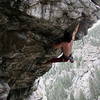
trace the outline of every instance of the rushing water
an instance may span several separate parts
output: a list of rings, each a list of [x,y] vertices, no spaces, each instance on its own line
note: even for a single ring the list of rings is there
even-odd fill
[[[81,40],[74,43],[73,52],[73,54],[75,61],[73,64],[69,63],[59,63],[53,64],[53,66],[50,71],[45,74],[40,80],[38,88],[38,90],[32,94],[35,95],[30,98],[33,100],[100,100],[100,22],[97,23],[99,23],[89,30],[89,34]]]

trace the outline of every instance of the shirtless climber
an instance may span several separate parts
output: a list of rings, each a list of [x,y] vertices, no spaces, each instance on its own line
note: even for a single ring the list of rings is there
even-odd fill
[[[72,55],[72,48],[73,42],[75,38],[76,33],[77,33],[79,28],[79,24],[78,24],[75,29],[73,33],[67,32],[67,30],[65,30],[64,35],[64,37],[63,37],[61,42],[56,44],[53,44],[53,48],[58,49],[58,48],[62,49],[63,55],[59,58],[53,58],[49,60],[45,63],[43,63],[44,65],[47,64],[59,62],[65,62],[70,61],[72,64],[74,61]]]

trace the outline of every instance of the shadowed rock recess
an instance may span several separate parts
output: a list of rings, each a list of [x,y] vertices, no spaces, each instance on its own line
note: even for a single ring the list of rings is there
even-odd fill
[[[41,66],[38,64],[46,61],[54,56],[58,56],[61,52],[60,50],[56,50],[51,47],[51,44],[56,42],[58,38],[62,37],[65,29],[68,29],[68,31],[73,31],[76,25],[80,22],[80,27],[78,32],[76,35],[76,40],[82,39],[82,37],[86,35],[88,32],[87,33],[88,28],[92,27],[93,23],[94,23],[100,18],[100,14],[99,7],[95,4],[94,0],[63,0],[0,0],[0,79],[2,82],[0,82],[2,84],[3,81],[7,85],[8,89],[4,89],[8,91],[4,93],[9,93],[7,100],[23,100],[33,92],[32,88],[36,79],[41,76],[47,72],[48,72],[51,67],[51,65],[45,66]],[[34,12],[35,8],[37,12],[37,8],[38,9],[40,13],[39,18],[35,17],[36,12]],[[47,13],[48,17],[45,17]],[[31,12],[33,13],[29,13],[29,11]],[[10,93],[8,92],[10,89]],[[98,1],[97,4],[99,3]]]

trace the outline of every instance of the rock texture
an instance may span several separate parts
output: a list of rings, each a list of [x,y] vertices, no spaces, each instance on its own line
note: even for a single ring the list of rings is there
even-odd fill
[[[99,6],[100,6],[100,1],[98,0],[91,0],[93,3]]]
[[[49,0],[35,0],[37,1],[31,0],[28,1],[24,0],[1,0],[0,3],[0,80],[2,80],[9,84],[10,88],[10,92],[8,98],[8,100],[22,100],[28,96],[31,92],[33,90],[30,88],[34,85],[34,81],[39,77],[46,73],[51,67],[51,65],[46,66],[42,66],[38,65],[39,63],[44,62],[46,61],[54,56],[58,56],[61,52],[60,50],[54,50],[51,46],[52,43],[55,43],[57,39],[62,37],[63,35],[64,29],[68,28],[68,31],[73,31],[74,27],[75,28],[76,24],[80,22],[80,26],[79,31],[76,36],[76,40],[80,39],[85,35],[87,34],[87,30],[99,19],[99,15],[100,13],[99,9],[92,1],[88,0],[63,0],[55,0],[57,1]],[[35,13],[36,14],[42,18],[40,18],[32,17]],[[37,13],[37,8],[40,13],[40,15],[38,14]]]

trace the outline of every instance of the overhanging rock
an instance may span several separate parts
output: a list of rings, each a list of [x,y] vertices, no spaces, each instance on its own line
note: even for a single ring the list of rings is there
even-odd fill
[[[54,50],[51,46],[52,43],[56,41],[56,39],[57,39],[63,36],[64,29],[68,28],[68,31],[73,31],[77,23],[81,22],[79,30],[76,36],[76,40],[80,40],[83,36],[87,34],[87,30],[99,19],[98,8],[95,7],[95,5],[91,6],[88,7],[88,0],[77,0],[76,4],[73,0],[66,0],[66,2],[67,8],[62,9],[62,16],[55,18],[51,16],[49,21],[46,19],[33,17],[28,15],[25,13],[19,10],[14,8],[13,5],[9,6],[9,0],[1,0],[0,3],[0,79],[8,83],[11,89],[10,93],[8,97],[11,100],[23,100],[23,98],[25,98],[32,92],[31,89],[35,80],[39,77],[46,73],[51,67],[51,65],[45,66],[36,65],[39,63],[44,62],[51,58],[55,56],[58,56],[61,52],[61,50]],[[79,15],[75,14],[79,12]]]

